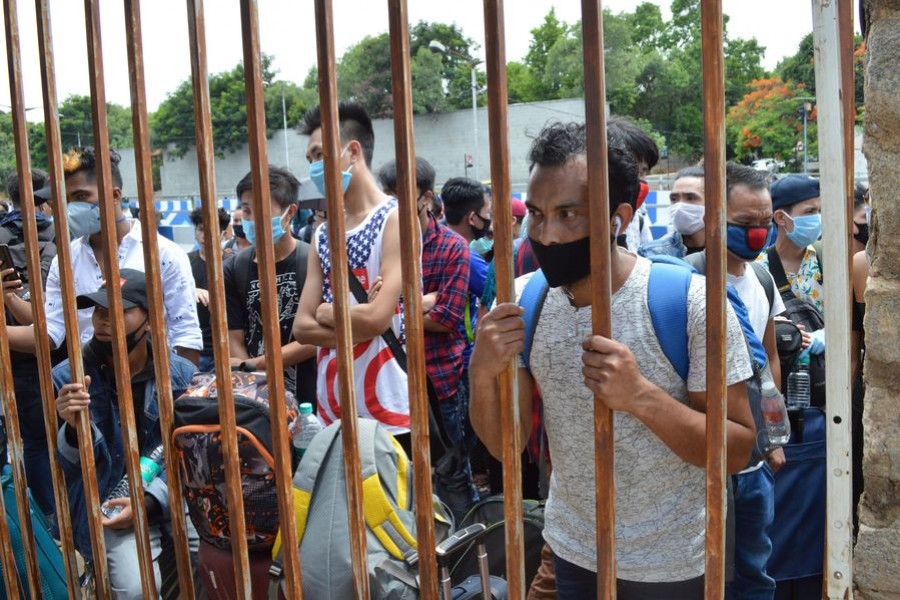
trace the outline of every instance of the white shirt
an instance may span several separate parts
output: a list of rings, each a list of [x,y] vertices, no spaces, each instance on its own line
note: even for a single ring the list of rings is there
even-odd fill
[[[558,557],[589,570],[596,570],[596,530],[594,461],[593,394],[583,383],[581,342],[591,329],[591,307],[573,308],[561,288],[549,289],[535,332],[530,359],[531,371],[543,397],[545,422],[553,464],[549,498],[546,505],[544,536]],[[614,412],[615,454],[617,575],[624,580],[647,582],[682,581],[704,574],[705,492],[705,470],[685,462],[642,422],[626,412]],[[706,327],[705,278],[694,277],[688,293],[688,334],[689,376],[685,383],[665,357],[653,328],[647,302],[650,262],[639,257],[631,274],[611,300],[613,338],[627,345],[634,355],[643,376],[677,400],[687,404],[688,393],[706,389]],[[732,309],[727,305],[727,385],[747,379],[752,373],[742,331]],[[520,295],[528,276],[515,280]]]
[[[727,282],[733,286],[744,303],[747,309],[751,325],[758,338],[763,341],[766,328],[769,320],[785,311],[785,306],[771,275],[766,271],[766,275],[772,282],[772,289],[775,290],[772,304],[770,307],[766,293],[751,265],[747,264],[743,276],[727,275]]]
[[[171,348],[202,349],[203,343],[196,307],[195,286],[189,260],[186,253],[175,243],[158,234],[158,246],[168,339]],[[104,278],[87,235],[69,242],[76,295],[96,292],[102,287]],[[59,273],[58,257],[54,257],[49,270],[46,286],[45,309],[48,333],[55,346],[59,347],[65,338],[65,329]],[[120,269],[128,268],[145,272],[140,223],[136,220],[131,220],[131,229],[122,240],[118,249],[118,261]],[[93,308],[77,310],[81,344],[87,342],[93,335],[92,316]]]

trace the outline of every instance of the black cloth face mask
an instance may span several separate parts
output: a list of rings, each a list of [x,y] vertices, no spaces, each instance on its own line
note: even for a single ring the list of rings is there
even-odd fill
[[[113,352],[113,341],[101,341],[94,336],[90,341],[92,349],[98,357],[105,358],[112,356]],[[146,336],[147,331],[139,333],[149,320],[145,319],[145,321],[133,332],[126,335],[125,340],[126,346],[128,353],[135,349]]]
[[[483,216],[475,214],[482,221],[483,225],[481,228],[472,227],[473,235],[474,239],[477,240],[487,236],[490,232],[492,221],[491,219],[482,217]]]
[[[867,245],[869,238],[869,227],[868,223],[854,223],[857,228],[858,232],[854,234],[853,238],[865,246]]]
[[[530,239],[533,250],[550,287],[569,286],[590,275],[590,236],[567,243],[544,245],[532,238]]]

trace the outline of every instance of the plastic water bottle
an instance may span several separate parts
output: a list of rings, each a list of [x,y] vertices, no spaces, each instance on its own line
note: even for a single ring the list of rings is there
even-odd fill
[[[313,414],[313,408],[311,403],[303,403],[299,405],[300,415],[300,425],[294,434],[292,442],[298,457],[298,459],[302,459],[303,455],[314,437],[323,428],[316,415]]]
[[[804,409],[810,407],[810,385],[809,364],[810,360],[808,354],[802,354],[797,361],[794,370],[789,374],[788,378],[787,403],[789,408]]]
[[[162,470],[164,462],[163,451],[163,446],[159,444],[149,455],[140,457],[140,465],[141,477],[145,486],[154,480]],[[112,518],[122,512],[124,507],[117,505],[109,506],[109,500],[127,497],[130,492],[130,487],[127,472],[109,495],[101,507],[101,512],[108,518]]]
[[[772,381],[764,381],[761,387],[762,396],[761,401],[762,411],[770,447],[784,446],[790,438],[791,427],[783,397]]]

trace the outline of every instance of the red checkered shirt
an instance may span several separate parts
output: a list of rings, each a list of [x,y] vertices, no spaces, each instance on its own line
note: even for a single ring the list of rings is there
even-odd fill
[[[424,343],[426,370],[440,401],[452,399],[457,391],[463,367],[463,352],[466,342],[463,324],[468,294],[470,253],[468,246],[463,238],[448,228],[440,225],[432,215],[423,237],[422,260],[423,294],[437,293],[436,303],[427,316],[434,322],[448,329],[449,333],[425,331]]]

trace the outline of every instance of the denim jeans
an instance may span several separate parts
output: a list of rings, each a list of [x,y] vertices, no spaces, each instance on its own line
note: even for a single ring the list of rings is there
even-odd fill
[[[204,373],[209,372],[213,372],[215,368],[214,354],[201,354],[199,358],[199,366],[198,364],[199,371]]]
[[[434,463],[434,492],[450,508],[457,525],[478,500],[478,493],[473,481],[469,455],[469,439],[465,433],[468,420],[468,390],[466,386],[460,385],[456,396],[440,403],[442,423],[449,439],[454,446]]]
[[[735,475],[732,477],[735,507],[735,578],[726,591],[726,599],[731,600],[771,600],[775,593],[775,580],[766,573],[766,566],[772,550],[772,543],[768,532],[774,518],[774,476],[766,463],[760,468],[749,473]]]
[[[616,582],[618,600],[702,600],[704,596],[704,580],[702,576],[691,580],[672,582],[649,583],[620,580]],[[558,600],[584,600],[597,597],[597,573],[572,564],[554,555],[554,565]]]

